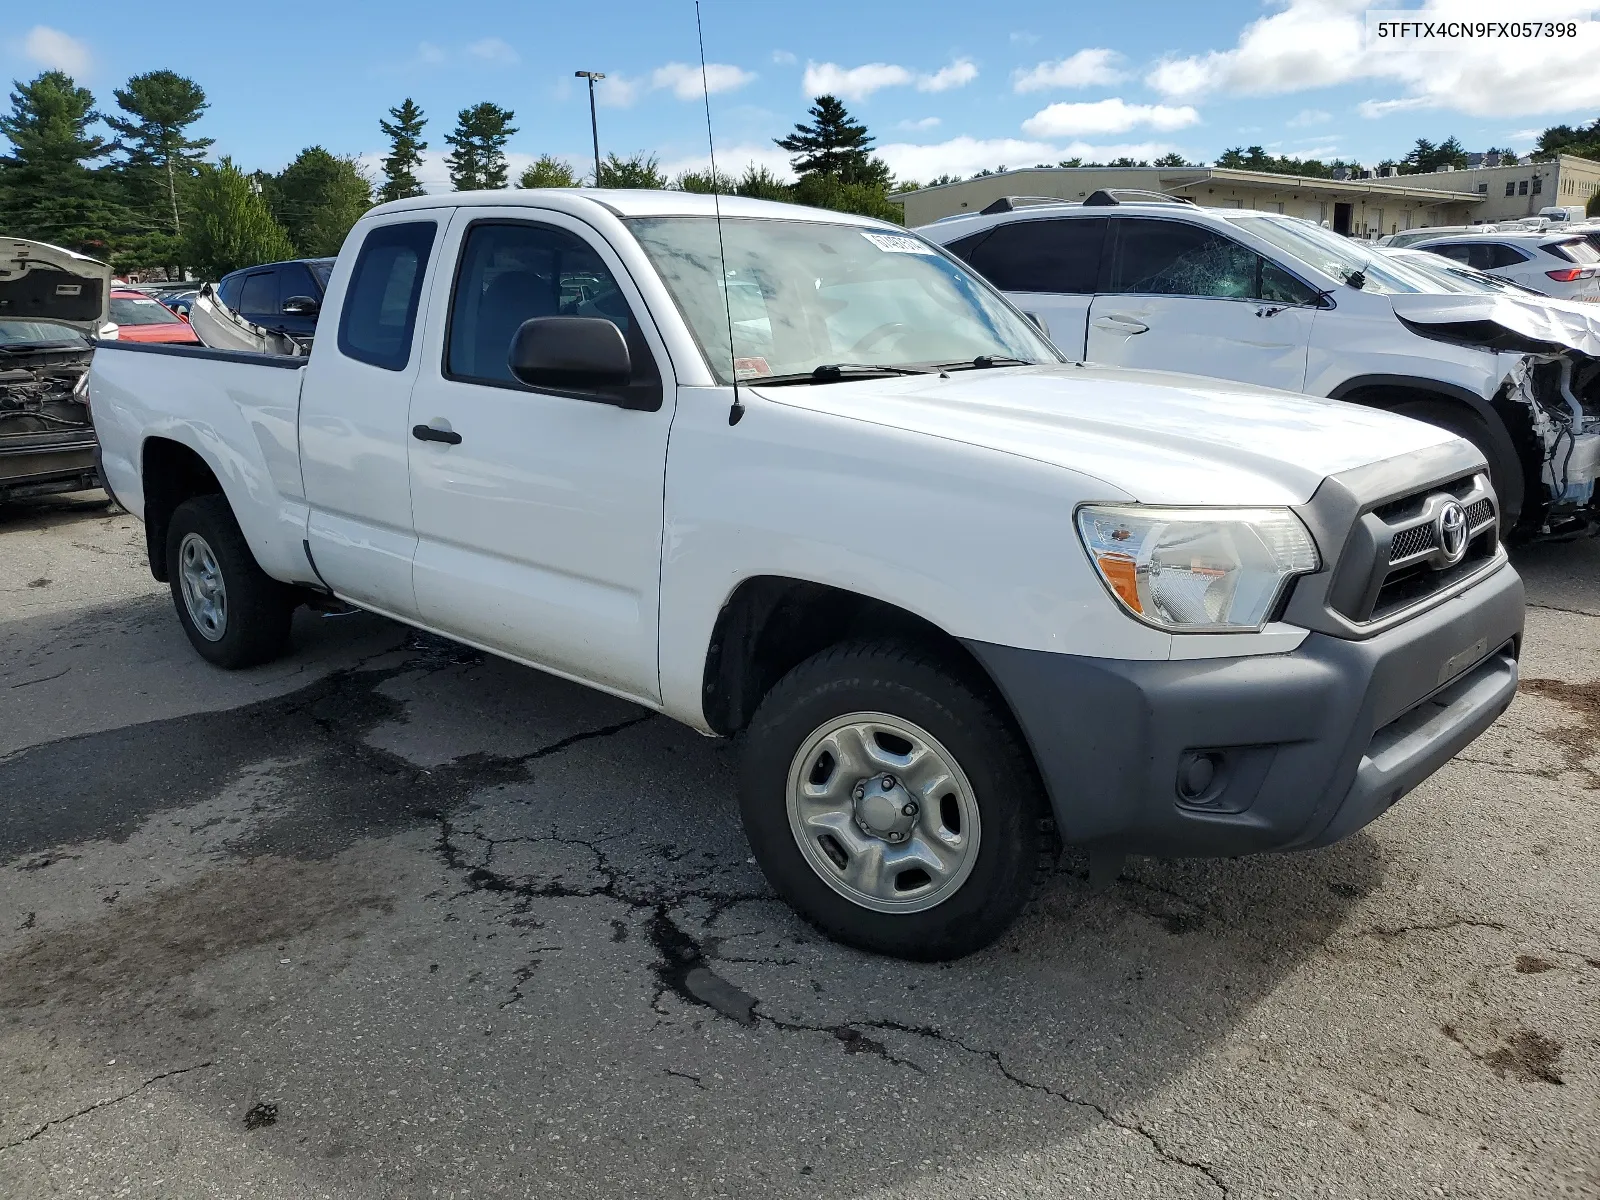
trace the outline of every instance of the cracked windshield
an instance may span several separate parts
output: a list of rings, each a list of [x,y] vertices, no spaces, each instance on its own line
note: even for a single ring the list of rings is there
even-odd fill
[[[732,383],[731,362],[741,383],[809,375],[821,366],[907,367],[971,362],[982,357],[1028,363],[1061,361],[1045,339],[986,284],[918,238],[849,225],[758,219],[725,219],[722,223],[723,255],[719,255],[717,222],[711,217],[668,217],[631,220],[630,227],[663,277],[720,383]]]

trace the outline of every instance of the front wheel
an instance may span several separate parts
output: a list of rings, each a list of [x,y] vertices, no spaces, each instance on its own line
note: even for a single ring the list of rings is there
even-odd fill
[[[212,494],[192,498],[176,506],[169,523],[167,541],[168,578],[179,620],[196,652],[214,664],[231,670],[267,662],[283,653],[296,603],[292,589],[264,574],[254,557],[224,496]]]
[[[920,961],[960,957],[992,942],[1011,924],[1030,895],[1046,845],[1041,826],[1046,809],[1031,762],[997,704],[928,656],[890,643],[867,643],[829,648],[794,669],[765,698],[747,730],[741,796],[744,827],[758,862],[777,891],[795,910],[833,939],[871,951]]]

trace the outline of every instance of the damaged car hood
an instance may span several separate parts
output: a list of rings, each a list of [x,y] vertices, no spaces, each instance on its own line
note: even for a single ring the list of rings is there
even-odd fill
[[[0,239],[0,319],[47,321],[70,326],[93,338],[107,321],[113,272],[110,265],[63,248],[23,239]]]
[[[1600,306],[1529,296],[1524,297],[1505,294],[1394,294],[1389,297],[1398,318],[1415,333],[1433,339],[1499,351],[1548,355],[1572,351],[1600,360],[1600,310]]]

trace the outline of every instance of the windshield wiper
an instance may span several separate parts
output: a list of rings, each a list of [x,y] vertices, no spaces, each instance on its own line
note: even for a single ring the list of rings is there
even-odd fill
[[[797,384],[815,384],[894,376],[919,375],[933,373],[933,368],[892,366],[872,364],[831,363],[819,365],[811,371],[750,378],[743,381],[747,386],[775,386]]]
[[[1034,361],[1002,355],[989,355],[985,354],[969,359],[936,364],[936,369],[945,370],[990,369],[1003,366],[1037,365]]]

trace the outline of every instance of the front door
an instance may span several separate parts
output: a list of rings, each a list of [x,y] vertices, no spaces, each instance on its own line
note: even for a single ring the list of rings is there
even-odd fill
[[[1105,217],[1025,218],[999,226],[971,247],[966,255],[972,266],[1003,291],[1022,310],[1036,316],[1055,345],[1070,359],[1081,360],[1085,357],[1085,329],[1091,300],[1099,278],[1103,246],[1108,222]]]
[[[1304,385],[1308,347],[1317,298],[1316,291],[1251,250],[1204,226],[1175,220],[1120,218],[1113,221],[1111,260],[1106,292],[1094,297],[1088,315],[1087,360],[1098,363],[1190,373],[1300,392]]]
[[[411,399],[410,478],[417,544],[413,575],[420,620],[431,627],[619,693],[650,701],[659,699],[656,642],[667,440],[676,388],[665,350],[621,261],[586,224],[561,214],[475,208],[460,211],[450,227],[445,260],[459,262],[454,276],[435,283],[435,304],[450,314],[431,323],[422,370]],[[526,319],[555,315],[605,316],[622,327],[633,363],[633,381],[609,392],[563,393],[532,389],[514,379],[507,363],[513,335]]]

